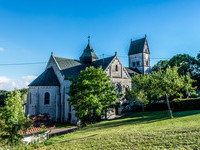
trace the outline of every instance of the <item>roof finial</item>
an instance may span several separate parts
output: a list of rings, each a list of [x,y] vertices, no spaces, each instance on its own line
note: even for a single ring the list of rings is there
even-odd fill
[[[52,57],[53,56],[53,52],[51,52]]]
[[[88,36],[88,43],[90,43],[90,36]]]
[[[117,51],[115,51],[115,56],[117,56]]]
[[[146,33],[145,35],[145,39],[147,37]]]
[[[131,43],[133,41],[132,37],[131,39]]]

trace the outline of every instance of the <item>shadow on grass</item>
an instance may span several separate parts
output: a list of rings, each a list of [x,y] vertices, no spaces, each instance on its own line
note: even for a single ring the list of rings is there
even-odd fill
[[[173,112],[173,114],[175,118],[184,117],[192,115],[200,114],[200,110],[191,110],[189,111],[181,111]]]
[[[122,117],[110,120],[107,120],[101,123],[96,124],[88,126],[88,127],[82,129],[83,131],[85,130],[90,131],[95,130],[99,130],[103,129],[110,128],[127,125],[134,124],[145,124],[160,121],[164,120],[169,119],[168,111],[153,111],[151,112],[144,112],[144,119],[141,112],[137,113],[134,113],[123,116]],[[194,110],[192,111],[188,111],[174,112],[174,118],[176,118],[188,116],[198,114],[200,113],[200,110]]]

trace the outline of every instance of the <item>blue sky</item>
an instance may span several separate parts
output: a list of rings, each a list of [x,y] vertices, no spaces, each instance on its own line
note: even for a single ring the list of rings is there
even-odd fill
[[[50,56],[52,50],[55,56],[65,57],[74,59],[78,59],[87,44],[87,36],[91,35],[91,44],[98,56],[102,59],[102,54],[109,55],[114,55],[115,50],[117,52],[126,67],[128,64],[128,59],[126,58],[131,38],[134,40],[143,37],[147,34],[151,55],[151,65],[153,66],[158,60],[153,58],[170,58],[176,54],[187,53],[195,57],[200,49],[200,0],[108,0],[78,0],[74,1],[32,0],[0,0],[0,64],[42,62],[47,62]],[[0,66],[0,89],[5,89],[9,90],[15,87],[19,88],[24,87],[37,76],[45,70],[46,63],[34,65],[6,66]]]

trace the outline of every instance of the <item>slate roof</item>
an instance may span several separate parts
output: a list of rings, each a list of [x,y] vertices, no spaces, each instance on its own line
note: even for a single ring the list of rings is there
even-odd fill
[[[70,59],[61,57],[57,57],[53,56],[58,65],[60,69],[61,70],[62,70],[76,66],[81,65],[81,63],[77,60]]]
[[[139,40],[131,41],[131,42],[128,55],[137,54],[139,53],[143,53],[144,46],[146,37],[145,38],[137,39]]]
[[[136,68],[131,68],[131,70],[139,74],[143,74]]]
[[[102,66],[102,69],[105,70],[114,58],[116,56],[112,56],[110,57],[109,57],[102,59],[97,60],[92,62],[92,67],[93,65],[96,69],[97,68],[101,66]]]
[[[58,66],[59,67],[61,72],[65,77],[65,79],[73,78],[77,78],[81,71],[84,70],[85,70],[86,67],[95,66],[93,67],[97,68],[101,66],[102,66],[102,69],[105,70],[114,58],[116,56],[111,56],[113,57],[109,57],[102,59],[101,59],[94,61],[90,64],[88,64],[80,63],[79,61],[71,59],[56,57],[54,57],[56,62],[57,62]]]
[[[141,72],[136,68],[132,69],[134,68],[131,68],[125,67],[127,71],[131,77],[135,74],[141,74]]]
[[[90,57],[97,59],[98,59],[98,58],[90,44],[89,42],[87,46],[85,49],[80,57],[80,58],[87,57],[87,58]]]
[[[60,84],[57,78],[57,77],[54,72],[53,68],[49,68],[47,69],[39,76],[32,82],[28,85],[30,86],[60,86]]]
[[[104,58],[104,60],[102,59],[97,60],[92,62],[92,64],[80,64],[66,69],[62,70],[63,75],[64,73],[65,79],[73,78],[77,78],[81,71],[84,70],[85,70],[86,67],[88,67],[92,66],[96,68],[100,68],[98,67],[102,66],[102,69],[105,70],[111,62],[115,56],[111,56],[113,57]]]

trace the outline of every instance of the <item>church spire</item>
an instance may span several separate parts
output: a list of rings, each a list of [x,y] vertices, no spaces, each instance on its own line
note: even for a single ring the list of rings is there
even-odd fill
[[[88,44],[86,48],[84,50],[80,58],[80,61],[84,63],[91,63],[96,60],[98,60],[98,58],[90,44],[90,36],[88,36]]]
[[[88,36],[88,44],[90,44],[90,36]]]

